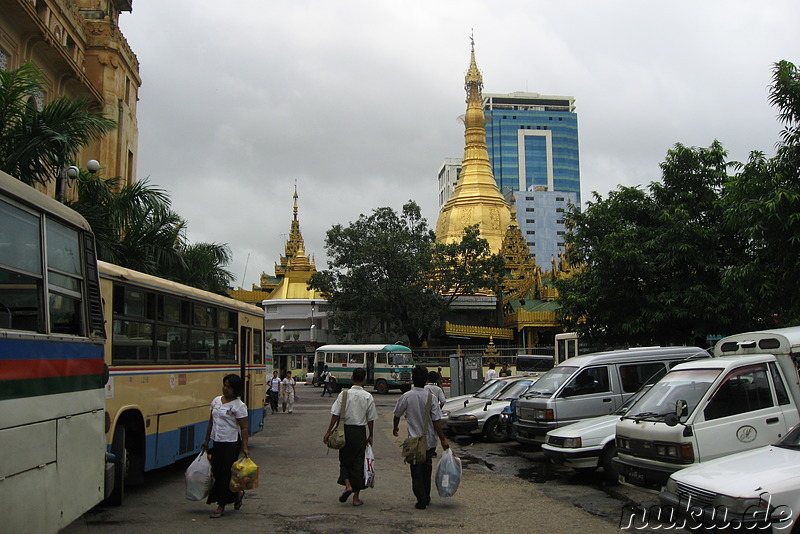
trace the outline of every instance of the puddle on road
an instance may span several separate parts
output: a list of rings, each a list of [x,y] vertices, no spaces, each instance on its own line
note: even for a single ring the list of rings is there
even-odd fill
[[[461,452],[458,456],[461,461],[462,465],[462,469],[475,469],[480,470],[483,468],[493,471],[495,470],[495,465],[484,460],[468,454]]]

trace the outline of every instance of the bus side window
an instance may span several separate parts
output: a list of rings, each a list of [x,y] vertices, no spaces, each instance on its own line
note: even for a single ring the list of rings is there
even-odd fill
[[[385,353],[378,353],[375,360],[376,364],[385,365],[387,364],[387,354]]]

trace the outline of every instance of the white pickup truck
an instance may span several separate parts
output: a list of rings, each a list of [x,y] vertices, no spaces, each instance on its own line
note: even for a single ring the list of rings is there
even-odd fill
[[[795,359],[800,357],[800,326],[733,335],[720,340],[715,346],[713,359],[698,360],[677,365],[634,404],[616,425],[616,442],[618,456],[613,462],[622,482],[656,490],[665,486],[671,474],[685,467],[716,458],[774,443],[784,437],[800,420],[800,383]]]

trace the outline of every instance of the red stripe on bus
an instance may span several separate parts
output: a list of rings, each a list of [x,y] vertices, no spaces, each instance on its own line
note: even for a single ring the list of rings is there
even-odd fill
[[[70,376],[103,374],[103,359],[73,359],[14,359],[4,360],[0,370],[0,380],[10,380],[44,378],[63,376]]]

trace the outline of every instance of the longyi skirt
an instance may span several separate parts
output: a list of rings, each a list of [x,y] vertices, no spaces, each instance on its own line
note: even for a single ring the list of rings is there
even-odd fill
[[[367,427],[363,426],[349,425],[344,425],[345,441],[345,446],[339,450],[340,472],[338,480],[338,484],[345,485],[345,480],[349,478],[352,488],[356,491],[365,489],[364,478],[364,459],[367,442]]]

